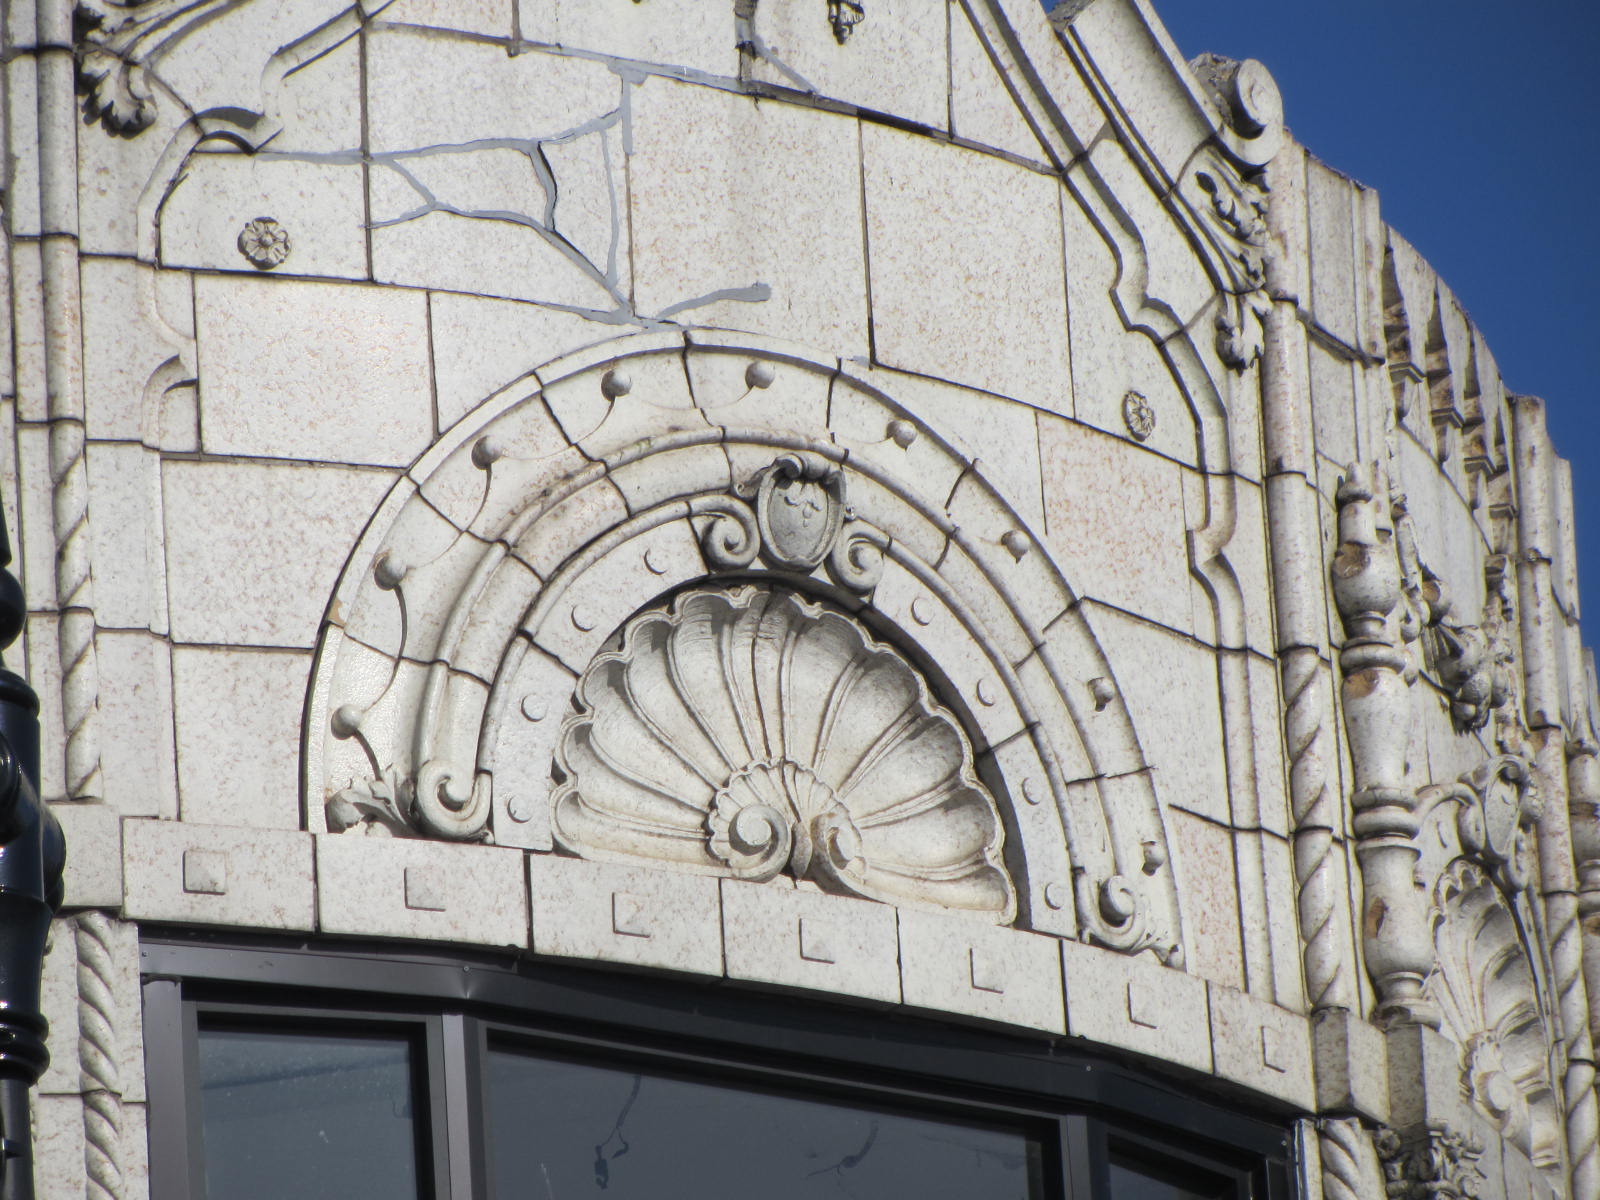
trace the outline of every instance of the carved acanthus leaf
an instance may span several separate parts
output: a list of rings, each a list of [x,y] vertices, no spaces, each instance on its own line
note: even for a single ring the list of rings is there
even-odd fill
[[[1391,1129],[1380,1129],[1374,1139],[1383,1168],[1386,1196],[1391,1200],[1477,1200],[1484,1175],[1476,1165],[1485,1149],[1473,1135],[1464,1135],[1447,1127],[1404,1136]]]
[[[1218,350],[1225,362],[1236,369],[1244,370],[1260,358],[1264,347],[1264,320],[1271,304],[1266,288],[1265,253],[1268,235],[1266,220],[1268,194],[1260,182],[1238,175],[1219,161],[1193,173],[1190,202],[1200,215],[1216,261],[1221,264],[1223,300],[1216,322]]]
[[[975,912],[1005,924],[1014,917],[1017,897],[999,856],[1003,832],[993,799],[975,775],[970,744],[952,715],[933,700],[919,673],[894,650],[876,641],[850,616],[778,588],[746,587],[694,591],[634,618],[583,674],[555,756],[560,784],[551,798],[553,829],[562,848],[587,858],[662,864],[702,873],[762,882],[785,872],[835,891],[915,907]]]
[[[217,13],[236,4],[238,0],[138,0],[132,4],[116,0],[77,0],[76,13],[82,24],[76,49],[81,88],[86,92],[85,113],[89,118],[99,117],[109,130],[132,134],[149,126],[155,118],[155,102],[146,71],[151,58],[168,44]]]

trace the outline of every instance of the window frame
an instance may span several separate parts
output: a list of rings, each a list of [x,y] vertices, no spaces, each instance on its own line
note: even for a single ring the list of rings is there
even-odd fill
[[[433,1200],[489,1200],[486,1060],[492,1041],[712,1081],[784,1089],[1028,1129],[1039,1137],[1045,1200],[1088,1200],[1109,1195],[1109,1162],[1117,1147],[1149,1151],[1236,1182],[1240,1200],[1293,1200],[1297,1154],[1290,1113],[1244,1102],[1231,1108],[1192,1084],[1077,1049],[1068,1043],[805,996],[564,962],[396,947],[146,929],[141,944],[151,1192],[168,1200],[200,1200],[206,1194],[198,1083],[198,1037],[202,1016],[305,1027],[408,1033],[416,1039],[422,1126],[416,1134]]]

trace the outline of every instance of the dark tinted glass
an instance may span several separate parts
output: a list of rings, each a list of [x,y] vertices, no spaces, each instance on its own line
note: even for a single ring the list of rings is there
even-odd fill
[[[327,1036],[300,1032],[202,1030],[198,1041],[207,1196],[212,1200],[404,1200],[419,1197],[410,1043],[406,1039]]]
[[[806,1200],[845,1197],[881,1200],[1020,1200],[1037,1195],[1037,1145],[1024,1134],[853,1106],[539,1058],[518,1052],[498,1051],[490,1054],[489,1085],[495,1200],[667,1200],[683,1196],[702,1200]]]
[[[1232,1186],[1207,1173],[1186,1171],[1179,1167],[1159,1167],[1137,1168],[1113,1161],[1110,1170],[1110,1200],[1222,1200],[1237,1194]]]

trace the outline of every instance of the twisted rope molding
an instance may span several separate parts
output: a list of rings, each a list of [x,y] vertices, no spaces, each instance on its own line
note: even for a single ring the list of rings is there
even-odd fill
[[[1321,675],[1321,662],[1316,650],[1306,648],[1280,654],[1283,689],[1286,698],[1284,724],[1289,758],[1290,801],[1294,819],[1293,854],[1299,918],[1308,998],[1313,1011],[1335,1007],[1352,1008],[1354,992],[1349,974],[1333,860],[1333,838],[1341,799],[1330,784],[1328,765],[1331,713]]]
[[[1323,1200],[1376,1200],[1385,1194],[1371,1137],[1356,1118],[1320,1121],[1317,1127],[1322,1170]]]
[[[80,1086],[84,1104],[86,1191],[87,1200],[119,1200],[122,1193],[121,1151],[121,1081],[117,1062],[116,1003],[111,983],[113,974],[112,919],[99,911],[82,912],[75,920],[75,938],[78,961]]]

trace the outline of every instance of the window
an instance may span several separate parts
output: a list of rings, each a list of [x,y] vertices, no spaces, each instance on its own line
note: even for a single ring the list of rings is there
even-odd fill
[[[1291,1200],[1287,1122],[1228,1110],[1200,1094],[1121,1065],[1032,1039],[737,989],[543,963],[214,942],[198,935],[143,945],[153,1195],[178,1200],[673,1200],[832,1200],[836,1197],[926,1200]]]

